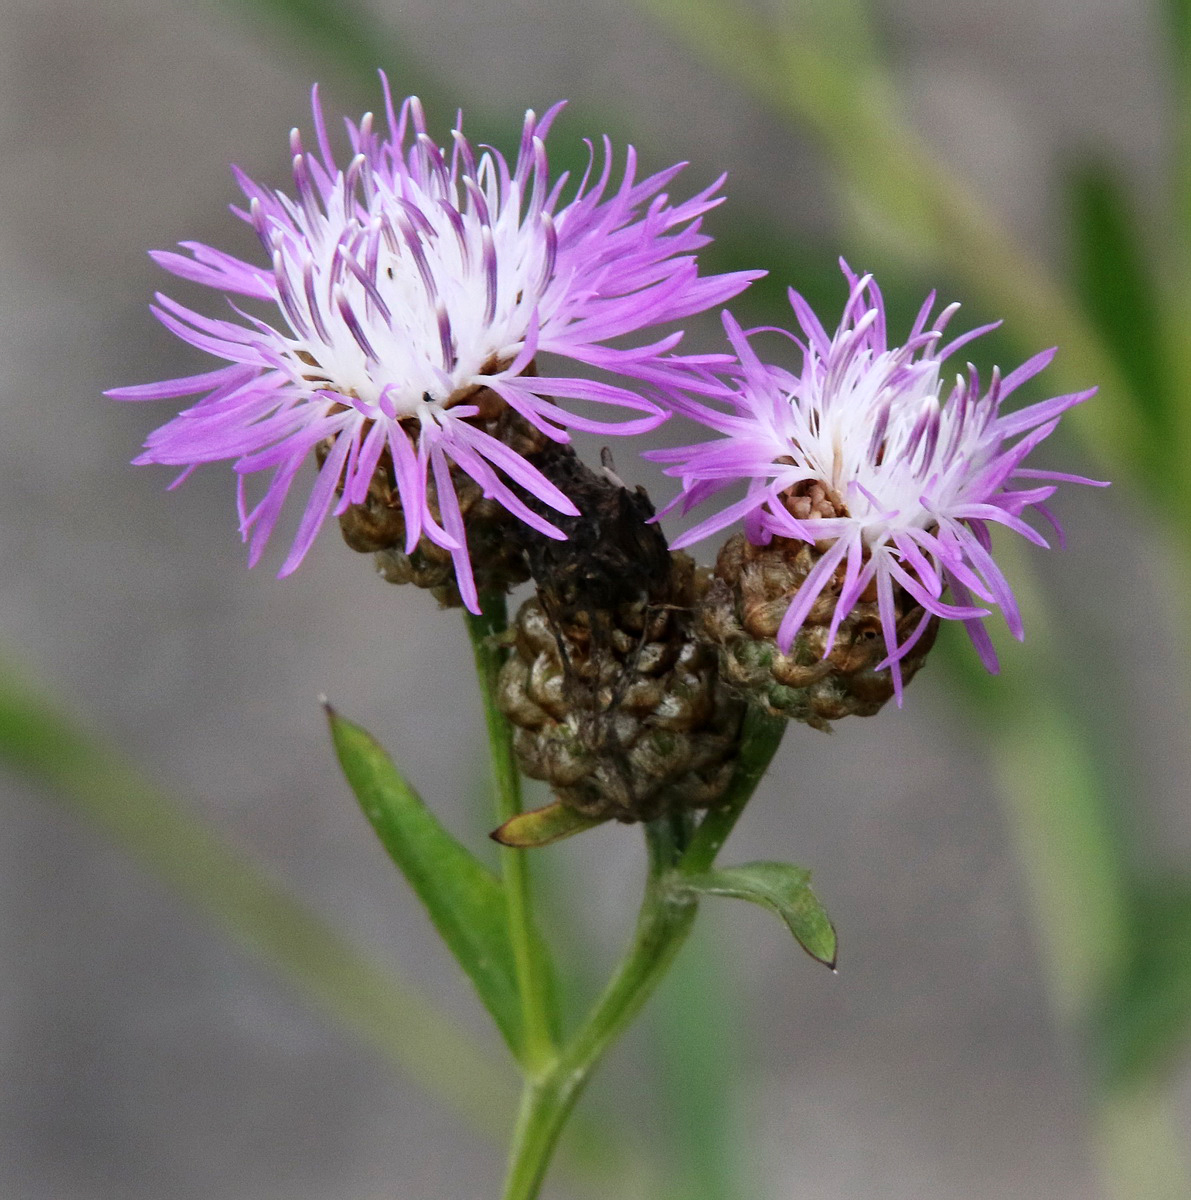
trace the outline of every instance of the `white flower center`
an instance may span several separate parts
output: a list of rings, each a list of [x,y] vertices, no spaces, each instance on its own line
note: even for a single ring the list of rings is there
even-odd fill
[[[371,419],[413,417],[428,403],[439,409],[514,358],[523,346],[536,309],[539,322],[547,318],[553,235],[549,215],[537,209],[523,222],[518,182],[509,183],[503,202],[491,158],[482,157],[474,185],[442,172],[420,182],[402,172],[384,179],[358,157],[322,205],[287,203],[293,226],[275,220],[266,226],[281,303],[290,331],[279,335],[296,380],[340,394]]]

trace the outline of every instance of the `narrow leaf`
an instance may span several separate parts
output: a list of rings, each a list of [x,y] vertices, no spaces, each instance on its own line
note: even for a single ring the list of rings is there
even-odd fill
[[[682,886],[703,895],[718,895],[747,900],[770,909],[783,919],[797,941],[809,955],[834,970],[837,957],[837,940],[834,928],[824,908],[809,886],[810,871],[789,864],[777,862],[755,862],[735,867],[712,870],[702,874],[683,877]]]
[[[506,901],[502,882],[443,827],[372,736],[327,707],[333,741],[342,769],[362,809],[389,854],[424,905],[439,934],[464,969],[515,1054],[521,1049],[521,1019],[513,953],[508,927]]]
[[[524,849],[541,847],[553,843],[602,824],[610,818],[585,816],[557,801],[543,807],[518,814],[506,821],[489,835],[492,839],[505,846]]]
[[[1129,391],[1156,436],[1169,425],[1169,373],[1163,366],[1158,289],[1140,237],[1138,223],[1121,177],[1106,164],[1091,159],[1070,173],[1066,184],[1071,215],[1072,265],[1075,286],[1085,310],[1131,386]]]
[[[262,962],[281,974],[332,1020],[367,1040],[376,1051],[488,1134],[501,1140],[506,1134],[502,1115],[516,1099],[505,1067],[406,980],[336,931],[271,877],[264,865],[253,860],[127,759],[0,658],[0,769],[22,776],[113,842],[134,862]]]

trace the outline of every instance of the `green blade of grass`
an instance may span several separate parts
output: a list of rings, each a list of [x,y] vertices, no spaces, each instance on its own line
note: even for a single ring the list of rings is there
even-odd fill
[[[1159,884],[1138,885],[1134,895],[1126,952],[1118,976],[1109,992],[1099,1026],[1099,1041],[1105,1073],[1115,1085],[1134,1088],[1141,1082],[1166,1076],[1183,1063],[1185,1050],[1191,1039],[1191,879],[1171,879]]]
[[[1068,171],[1066,182],[1067,209],[1070,215],[1072,280],[1085,311],[1128,381],[1146,430],[1144,471],[1158,485],[1171,478],[1168,459],[1176,424],[1171,418],[1173,396],[1162,331],[1161,293],[1142,244],[1137,220],[1122,177],[1101,160],[1087,159]]]
[[[389,969],[376,964],[170,796],[78,725],[10,670],[0,671],[0,762],[57,795],[73,810],[100,828],[126,852],[188,903],[205,913],[246,949],[283,973],[323,1010],[371,1044],[383,1057],[490,1136],[503,1137],[516,1096],[512,1074],[444,1017],[440,1009]]]

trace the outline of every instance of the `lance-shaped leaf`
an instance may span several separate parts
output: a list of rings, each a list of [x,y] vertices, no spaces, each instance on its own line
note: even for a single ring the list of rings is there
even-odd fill
[[[327,707],[332,737],[342,769],[363,811],[387,851],[426,908],[435,927],[468,976],[515,1054],[519,1053],[522,1040],[520,1005],[502,881],[440,824],[373,736]]]
[[[791,864],[763,861],[681,877],[681,888],[702,895],[716,895],[744,899],[770,909],[782,918],[797,941],[808,954],[834,970],[837,956],[837,937],[833,926],[824,908],[809,886],[810,872]]]
[[[507,1136],[501,1115],[516,1098],[505,1064],[494,1059],[441,1011],[441,1007],[342,935],[271,878],[264,865],[245,855],[175,796],[94,735],[88,725],[57,704],[34,681],[0,656],[0,769],[20,775],[112,841],[132,861],[248,951],[279,972],[334,1021],[366,1039],[378,1053],[494,1137]]]

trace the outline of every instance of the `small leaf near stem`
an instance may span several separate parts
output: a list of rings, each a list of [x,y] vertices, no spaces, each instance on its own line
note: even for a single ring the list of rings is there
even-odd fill
[[[521,1009],[523,1036],[521,1059],[530,1078],[546,1070],[556,1059],[555,1035],[559,1022],[552,977],[553,967],[543,943],[535,934],[532,913],[532,890],[528,860],[522,850],[501,847],[501,865]],[[497,642],[507,628],[507,607],[504,595],[481,596],[482,615],[464,613],[482,697],[495,787],[496,816],[501,825],[522,813],[520,779],[512,743],[512,731],[496,700],[498,679],[506,652]]]
[[[715,895],[743,899],[768,908],[782,918],[797,941],[808,954],[834,971],[837,957],[837,939],[835,930],[823,906],[809,886],[810,871],[790,864],[779,862],[755,862],[682,877],[681,887],[699,895]]]

